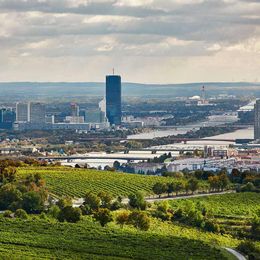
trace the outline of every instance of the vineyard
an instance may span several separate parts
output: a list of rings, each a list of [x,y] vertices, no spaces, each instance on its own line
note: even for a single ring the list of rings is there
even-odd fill
[[[114,172],[93,170],[80,169],[60,167],[54,168],[42,168],[19,168],[18,175],[31,174],[40,173],[46,181],[47,187],[49,191],[59,196],[64,195],[74,197],[83,197],[88,189],[96,193],[102,191],[106,191],[115,196],[126,196],[137,191],[143,191],[146,195],[151,194],[152,186],[157,182],[171,182],[175,179],[156,176],[146,176],[135,174],[130,174]]]
[[[152,259],[185,259],[189,258],[196,259],[225,259],[222,250],[215,248],[204,242],[183,237],[174,237],[170,235],[166,236],[158,233],[123,230],[111,227],[103,228],[97,224],[89,221],[83,221],[77,224],[49,222],[37,219],[24,221],[12,219],[0,219],[0,251],[1,257],[9,257],[13,255],[20,259],[28,258],[33,259],[52,259],[56,258],[63,259]]]
[[[210,209],[214,215],[215,221],[220,227],[224,229],[226,233],[231,235],[235,237],[242,233],[244,234],[248,234],[251,227],[251,221],[253,217],[260,214],[260,193],[230,193],[232,194],[219,195],[204,197],[189,199],[188,200],[198,203],[198,202],[202,203]],[[186,200],[180,200],[176,201],[172,201],[171,204],[174,208],[184,204]]]
[[[210,207],[214,215],[220,217],[240,217],[249,218],[260,212],[260,193],[231,193],[229,194],[221,195],[207,196],[198,198],[194,198],[188,199],[194,202],[201,202],[207,206]],[[174,200],[176,201],[171,201],[171,205],[175,208],[184,203],[187,200]]]

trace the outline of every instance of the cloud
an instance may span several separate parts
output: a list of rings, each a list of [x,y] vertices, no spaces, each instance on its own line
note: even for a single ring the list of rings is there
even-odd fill
[[[129,63],[136,59],[142,64],[142,59],[147,61],[145,67],[149,64],[147,60],[157,60],[159,66],[159,60],[165,64],[171,64],[171,60],[178,60],[182,58],[187,64],[196,57],[198,61],[204,63],[204,58],[210,60],[217,55],[222,54],[228,58],[238,52],[243,56],[246,52],[248,56],[259,55],[260,29],[260,1],[231,0],[88,0],[0,0],[0,53],[6,65],[6,71],[14,71],[13,64],[20,64],[25,61],[29,61],[33,64],[39,59],[47,64],[54,59],[66,59],[76,64],[75,59],[91,57],[91,62],[95,58],[105,60],[107,64],[117,63],[117,59],[127,59]],[[24,75],[31,76],[28,66],[24,68]],[[221,59],[215,59],[217,66],[221,67]],[[171,78],[170,70],[166,68],[167,74],[166,78]],[[39,73],[46,65],[40,65]],[[81,67],[75,67],[75,71],[84,69]],[[241,71],[245,70],[241,60]],[[134,70],[131,65],[127,65],[128,69]],[[54,75],[50,72],[49,81]],[[4,64],[0,64],[1,68],[5,68]],[[101,67],[104,71],[107,65]],[[260,66],[259,62],[254,66]],[[4,75],[0,79],[5,80]]]

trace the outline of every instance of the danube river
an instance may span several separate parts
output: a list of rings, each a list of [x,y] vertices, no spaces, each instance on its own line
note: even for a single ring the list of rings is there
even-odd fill
[[[214,141],[207,140],[194,141],[190,141],[185,144],[181,143],[159,146],[159,148],[167,149],[178,148],[200,149],[206,145],[218,146],[224,148],[235,142],[224,141],[222,140],[239,139],[253,139],[253,127],[237,130],[229,133],[213,136],[207,137],[207,139],[214,139]],[[144,139],[151,139],[156,137],[160,137],[172,135],[183,134],[191,130],[199,129],[200,127],[207,126],[213,126],[222,125],[226,123],[232,123],[237,121],[237,117],[233,115],[223,115],[219,116],[214,116],[210,117],[207,121],[200,123],[184,126],[179,126],[177,129],[175,128],[164,130],[160,130],[152,131],[148,133],[144,133],[136,135],[129,136],[128,139],[134,140],[139,138]],[[100,156],[101,158],[99,159],[74,160],[71,162],[62,161],[62,165],[69,165],[73,166],[77,163],[82,164],[86,163],[92,167],[103,167],[107,165],[112,166],[115,160],[102,158],[106,156],[104,152],[98,153],[91,153],[85,154],[91,156]],[[142,156],[146,157],[148,156],[152,158],[166,152],[158,152],[152,155],[150,151],[133,151],[129,153],[129,156]],[[113,153],[114,156],[122,155],[122,153]],[[216,139],[220,139],[222,141],[215,141]],[[120,163],[124,163],[126,161],[120,161],[119,159]],[[176,151],[176,155],[179,153]],[[172,154],[175,154],[173,151]]]
[[[222,125],[230,123],[234,123],[238,121],[237,115],[233,114],[229,115],[217,115],[211,116],[206,120],[198,123],[190,124],[184,126],[180,126],[172,127],[173,128],[168,127],[164,130],[156,130],[145,133],[144,133],[133,135],[128,136],[128,139],[151,139],[160,137],[164,137],[172,135],[185,134],[190,131],[193,130],[197,130],[201,127],[205,127],[216,126]]]

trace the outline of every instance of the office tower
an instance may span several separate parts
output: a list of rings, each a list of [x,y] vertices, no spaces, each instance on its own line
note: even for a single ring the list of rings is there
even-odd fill
[[[16,115],[12,108],[1,108],[0,111],[0,129],[11,129],[13,127],[13,123],[14,123],[16,119]]]
[[[28,104],[26,103],[17,103],[16,106],[16,121],[19,122],[28,122],[29,120],[29,111]]]
[[[45,104],[33,102],[29,103],[29,120],[31,124],[45,124],[46,121],[45,118],[46,111]]]
[[[96,108],[98,109],[86,110],[85,118],[85,122],[88,123],[104,123],[105,121],[105,114],[100,108]]]
[[[71,103],[71,116],[74,117],[78,117],[79,115],[79,106],[75,103]]]
[[[121,108],[121,77],[117,75],[110,75],[106,76],[106,116],[108,120],[111,125],[120,125],[121,123],[121,113],[122,115]]]
[[[260,100],[257,100],[255,106],[255,117],[254,132],[254,139],[260,139]]]

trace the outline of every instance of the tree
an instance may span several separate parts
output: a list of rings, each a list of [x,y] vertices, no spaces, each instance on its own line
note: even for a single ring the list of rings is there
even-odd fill
[[[0,176],[0,182],[5,182],[3,181],[9,182],[13,182],[15,180],[16,176],[16,168],[12,166],[9,166],[5,168],[1,171]]]
[[[31,191],[24,193],[22,199],[22,208],[28,213],[40,213],[44,208],[44,201],[42,197],[39,192]]]
[[[74,223],[78,222],[81,218],[81,212],[80,208],[74,208],[71,206],[67,206],[62,209],[61,210],[58,215],[58,220],[61,222],[68,221],[66,222]]]
[[[105,208],[110,208],[112,199],[113,199],[112,195],[109,193],[104,191],[100,191],[102,192],[99,192],[98,196],[101,200],[101,206]]]
[[[171,182],[173,183],[169,183],[167,186],[167,190],[168,196],[170,196],[171,192],[172,194],[175,189],[175,183]]]
[[[122,229],[124,225],[124,224],[128,223],[129,217],[129,213],[126,211],[122,211],[124,212],[119,213],[116,218],[116,223],[120,225],[121,227]]]
[[[101,199],[96,195],[90,191],[86,193],[84,200],[84,206],[88,206],[92,211],[96,210],[100,207],[101,201]]]
[[[150,219],[145,212],[137,211],[133,211],[129,216],[129,223],[136,227],[137,228],[141,230],[147,231],[150,227]]]
[[[119,161],[115,161],[113,164],[113,168],[117,170],[120,168],[120,162]]]
[[[167,192],[167,185],[164,183],[157,182],[157,184],[156,182],[152,188],[153,192],[157,195],[159,196],[159,198],[162,196],[160,195],[166,192]]]
[[[196,178],[192,178],[188,180],[188,184],[189,188],[192,192],[193,195],[194,193],[199,187],[199,182]]]
[[[147,205],[146,201],[145,200],[142,192],[135,192],[137,193],[133,193],[128,196],[129,201],[129,205],[133,208],[145,210],[145,209]]]
[[[98,220],[103,228],[108,223],[112,221],[113,221],[113,217],[109,209],[105,208],[99,208],[94,214],[94,218],[95,218],[97,222]]]
[[[0,210],[5,210],[9,208],[12,204],[16,204],[17,208],[16,209],[18,208],[20,203],[22,199],[22,194],[16,187],[16,186],[10,183],[9,183],[5,185],[3,185],[0,189]]]
[[[222,174],[218,176],[219,187],[220,187],[222,191],[226,188],[227,188],[228,184],[229,184],[229,180],[226,174],[222,173]]]
[[[65,197],[61,198],[61,199],[57,201],[56,205],[61,209],[62,209],[67,206],[72,206],[72,199],[69,197]]]
[[[57,219],[60,212],[60,208],[56,205],[52,205],[49,209],[48,214],[50,216],[56,219]]]
[[[176,196],[178,196],[178,193],[184,189],[184,185],[183,182],[178,181],[178,182],[175,183],[175,188]]]

